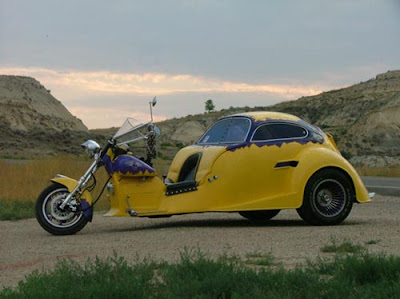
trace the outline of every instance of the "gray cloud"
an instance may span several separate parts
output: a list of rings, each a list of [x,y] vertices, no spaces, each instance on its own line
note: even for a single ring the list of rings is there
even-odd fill
[[[359,0],[259,1],[219,0],[123,1],[106,1],[0,0],[0,67],[19,68],[37,67],[64,72],[105,71],[113,73],[188,75],[255,86],[260,85],[315,86],[340,87],[368,79],[381,72],[400,68],[400,17],[400,6],[398,1]],[[215,91],[216,92],[181,92],[163,96],[171,106],[165,107],[165,116],[183,115],[196,112],[203,107],[203,100],[209,97],[215,99],[218,107],[269,104],[286,98],[266,93],[240,93]],[[87,93],[91,101],[85,100],[85,87],[73,90],[44,81],[68,107],[80,107],[80,111],[90,111],[90,107],[107,105],[107,101],[117,101],[122,108],[129,104],[130,98],[126,95],[110,94],[106,95]],[[136,94],[135,103],[140,106],[141,96]]]
[[[320,72],[341,72],[349,67],[381,64],[398,67],[399,30],[400,26],[399,7],[394,1],[250,1],[115,1],[16,1],[2,1],[1,17],[2,21],[1,39],[8,42],[2,42],[0,62],[10,64],[96,70],[103,69],[132,72],[154,72],[216,76],[233,80],[247,79],[258,82],[303,76],[310,81],[320,79]]]

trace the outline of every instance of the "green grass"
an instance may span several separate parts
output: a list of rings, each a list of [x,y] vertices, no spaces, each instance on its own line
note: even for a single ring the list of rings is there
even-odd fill
[[[82,266],[72,260],[65,260],[58,263],[55,269],[50,271],[34,272],[21,281],[16,288],[7,287],[0,291],[0,298],[168,298],[392,298],[400,295],[400,257],[368,254],[344,255],[337,255],[332,259],[319,259],[313,263],[287,271],[282,267],[256,269],[249,267],[238,258],[230,259],[224,257],[214,260],[198,251],[185,251],[177,263],[156,262],[147,260],[138,260],[130,265],[124,258],[115,256],[105,260],[95,259]]]
[[[370,241],[366,241],[365,244],[368,245],[373,245],[377,244],[382,240],[368,240]]]
[[[274,256],[270,253],[254,252],[255,253],[250,253],[246,254],[246,259],[247,257],[246,264],[262,266],[272,266],[276,265]]]
[[[35,216],[35,202],[31,201],[21,200],[12,201],[6,200],[0,200],[0,220],[17,220],[36,217]]]
[[[354,244],[350,241],[345,241],[339,244],[337,240],[333,238],[332,237],[331,243],[322,247],[321,248],[321,252],[328,253],[360,253],[366,250],[364,247],[358,244]]]

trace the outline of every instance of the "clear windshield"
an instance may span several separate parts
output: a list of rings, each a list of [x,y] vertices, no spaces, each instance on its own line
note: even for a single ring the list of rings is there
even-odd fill
[[[223,144],[240,143],[245,141],[251,126],[251,121],[246,118],[233,117],[221,120],[217,122],[202,136],[198,142],[199,145],[208,144]]]
[[[117,141],[117,143],[128,143],[135,142],[143,138],[143,136],[147,134],[148,132],[148,123],[142,123],[133,118],[127,118],[123,124],[116,133],[113,138],[113,139]]]
[[[143,123],[140,122],[133,118],[127,118],[123,124],[116,133],[113,138],[113,139],[117,139],[117,138],[130,132],[141,126],[143,126]]]

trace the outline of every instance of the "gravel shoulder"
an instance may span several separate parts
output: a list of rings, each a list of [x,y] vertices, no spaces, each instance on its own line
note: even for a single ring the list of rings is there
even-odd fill
[[[180,252],[187,248],[198,248],[213,257],[225,254],[244,256],[249,253],[262,252],[271,252],[280,263],[289,268],[320,256],[330,255],[320,251],[321,247],[331,243],[332,237],[341,242],[347,240],[363,245],[371,252],[384,252],[390,254],[400,255],[400,198],[377,195],[373,202],[354,206],[348,218],[341,226],[323,227],[310,226],[303,222],[294,210],[284,210],[265,226],[253,226],[236,213],[211,213],[174,216],[170,218],[155,219],[141,218],[108,218],[96,213],[93,221],[77,234],[72,236],[53,236],[44,231],[34,218],[15,222],[7,221],[0,221],[0,291],[3,286],[14,286],[27,275],[36,269],[51,269],[60,259],[69,258],[83,263],[89,258],[99,257],[104,258],[116,253],[132,262],[138,258],[149,257],[158,260],[176,261],[179,257]],[[369,241],[376,241],[376,244],[364,245]]]

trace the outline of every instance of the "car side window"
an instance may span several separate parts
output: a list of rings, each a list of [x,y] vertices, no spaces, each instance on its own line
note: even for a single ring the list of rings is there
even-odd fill
[[[304,128],[300,126],[292,124],[278,123],[273,124],[266,124],[261,126],[257,128],[252,137],[252,141],[264,141],[280,139],[289,139],[294,138],[299,139],[304,138],[308,136],[308,131]]]
[[[198,144],[204,145],[207,144],[223,144],[240,143],[245,141],[251,126],[251,122],[248,118],[236,117],[231,118],[223,119],[217,122],[202,136],[198,142]]]

